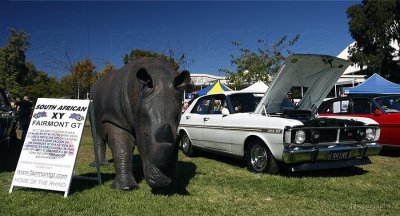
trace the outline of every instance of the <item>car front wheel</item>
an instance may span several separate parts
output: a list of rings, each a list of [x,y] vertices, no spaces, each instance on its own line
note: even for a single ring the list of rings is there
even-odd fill
[[[259,141],[253,141],[253,142],[249,144],[247,151],[246,158],[248,169],[253,172],[258,173],[278,174],[279,172],[279,167],[275,159],[265,144]]]
[[[190,140],[190,139],[186,133],[183,133],[181,140],[181,147],[184,154],[190,157],[194,156],[194,152],[191,141]]]

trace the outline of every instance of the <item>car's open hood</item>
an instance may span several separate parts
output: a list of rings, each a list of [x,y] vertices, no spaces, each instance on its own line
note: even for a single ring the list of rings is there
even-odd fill
[[[268,113],[275,113],[282,112],[281,104],[284,99],[293,86],[307,87],[307,90],[301,101],[297,105],[295,109],[304,110],[315,111],[323,100],[346,69],[350,64],[352,63],[346,60],[330,56],[306,54],[295,54],[297,55],[292,55],[287,58],[271,84],[263,98],[256,109],[254,113],[261,113],[265,111]]]

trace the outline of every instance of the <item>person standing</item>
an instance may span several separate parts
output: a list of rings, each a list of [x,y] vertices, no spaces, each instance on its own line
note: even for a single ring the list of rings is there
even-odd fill
[[[187,102],[184,102],[182,106],[181,112],[183,113],[187,110],[188,106],[189,106]]]
[[[19,103],[19,121],[20,127],[22,130],[21,140],[24,141],[29,127],[32,110],[33,106],[31,102],[30,103],[29,98],[28,96],[24,96],[23,100]]]
[[[18,115],[19,117],[19,110],[21,101],[20,98],[16,98],[16,102],[14,104],[15,113],[17,116],[17,128],[20,129],[21,129],[19,119]]]

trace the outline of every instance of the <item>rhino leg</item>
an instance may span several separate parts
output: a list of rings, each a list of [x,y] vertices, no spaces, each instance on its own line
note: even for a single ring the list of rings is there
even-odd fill
[[[132,173],[132,168],[133,154],[135,139],[132,134],[126,131],[111,124],[106,123],[105,126],[107,128],[108,140],[109,145],[112,152],[115,167],[116,175],[112,185],[113,188],[119,190],[125,190],[138,189],[139,187]]]
[[[104,138],[98,135],[97,137],[98,141],[98,151],[97,153],[99,157],[99,165],[102,166],[111,164],[106,160],[106,142]],[[95,158],[90,164],[90,166],[95,167],[96,165],[96,163]]]

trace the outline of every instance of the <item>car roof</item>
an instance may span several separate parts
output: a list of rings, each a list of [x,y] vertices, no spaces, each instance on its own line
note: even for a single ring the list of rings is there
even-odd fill
[[[332,101],[343,100],[347,99],[360,98],[365,98],[374,99],[380,97],[398,96],[400,96],[399,94],[393,94],[389,95],[385,94],[386,95],[379,94],[376,94],[372,95],[348,95],[344,97],[339,97],[330,99],[323,102],[324,104]]]
[[[215,93],[214,93],[206,95],[200,96],[199,98],[207,96],[217,95],[221,95],[222,94],[228,96],[228,95],[239,94],[265,94],[265,92],[250,92],[234,91],[223,91],[225,92]]]

